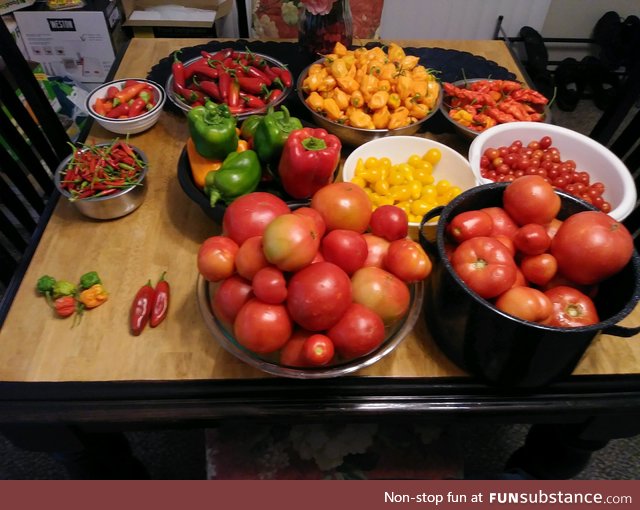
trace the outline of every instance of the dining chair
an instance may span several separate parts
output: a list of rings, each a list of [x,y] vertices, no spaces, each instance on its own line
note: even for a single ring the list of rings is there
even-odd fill
[[[58,196],[54,186],[53,174],[57,166],[72,150],[71,142],[64,127],[37,80],[30,65],[21,53],[3,20],[0,24],[0,162],[0,268],[0,327],[3,322],[13,297],[22,278]]]

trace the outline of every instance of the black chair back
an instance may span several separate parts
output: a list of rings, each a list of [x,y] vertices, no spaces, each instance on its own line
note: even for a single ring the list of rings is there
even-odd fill
[[[71,142],[65,129],[33,73],[32,69],[21,53],[4,22],[0,21],[0,222],[0,325],[37,244],[43,225],[47,220],[57,196],[53,182],[53,174],[57,166],[72,150]]]

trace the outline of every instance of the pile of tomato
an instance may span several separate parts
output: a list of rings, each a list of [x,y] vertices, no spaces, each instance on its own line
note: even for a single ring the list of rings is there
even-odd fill
[[[542,177],[555,187],[580,198],[595,206],[606,214],[612,210],[611,204],[604,199],[605,185],[601,182],[591,182],[591,175],[586,171],[578,169],[575,161],[570,159],[563,160],[560,153],[559,149],[553,146],[553,139],[549,136],[545,136],[538,140],[533,140],[525,145],[521,140],[515,140],[509,146],[491,147],[485,149],[480,161],[481,176],[496,182],[510,182],[523,175],[538,175]]]
[[[462,212],[453,217],[446,228],[449,245],[449,256],[453,269],[469,288],[481,297],[491,301],[497,308],[518,318],[555,327],[575,327],[592,325],[600,321],[592,298],[597,294],[599,283],[619,272],[630,261],[634,248],[632,236],[623,225],[601,211],[586,210],[572,215],[563,220],[557,218],[562,202],[551,185],[539,175],[528,175],[516,179],[504,189],[502,208],[498,206]]]
[[[336,182],[322,188],[313,195],[309,206],[291,210],[283,200],[269,193],[255,192],[238,198],[228,206],[223,219],[223,234],[205,240],[199,250],[197,264],[200,275],[217,286],[210,303],[213,314],[242,346],[260,356],[267,356],[284,365],[295,367],[327,366],[336,362],[361,357],[373,351],[383,343],[390,329],[407,315],[411,302],[410,283],[427,278],[432,268],[430,260],[419,244],[407,237],[408,226],[406,213],[395,206],[380,207],[373,213],[369,197],[354,183]]]

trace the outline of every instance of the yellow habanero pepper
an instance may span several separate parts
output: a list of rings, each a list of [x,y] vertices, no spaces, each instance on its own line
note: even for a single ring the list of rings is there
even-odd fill
[[[338,41],[335,45],[333,50],[336,55],[340,56],[344,56],[347,54],[348,50],[345,45]]]
[[[372,116],[372,120],[374,125],[376,129],[385,129],[389,122],[391,115],[389,111],[387,106],[385,105],[374,112]]]
[[[391,81],[394,77],[396,73],[396,68],[395,64],[391,62],[386,62],[382,67],[379,79]]]
[[[348,72],[347,66],[345,62],[341,57],[332,63],[330,67],[330,71],[334,78],[339,78],[347,76]]]
[[[409,110],[405,107],[399,107],[392,113],[389,122],[388,129],[396,129],[405,126],[409,124]]]
[[[389,96],[387,103],[388,107],[394,110],[400,107],[401,105],[401,99],[398,93],[391,93]]]
[[[329,119],[335,121],[339,119],[343,116],[343,112],[338,106],[336,102],[333,98],[325,98],[323,101],[323,109]]]
[[[389,98],[389,93],[383,90],[379,90],[372,95],[367,102],[367,106],[372,110],[376,110],[381,108],[386,105]]]
[[[362,92],[359,90],[355,90],[351,95],[350,99],[350,103],[353,107],[357,108],[361,108],[364,104],[364,98]]]
[[[336,80],[339,87],[348,94],[354,92],[359,89],[359,83],[354,77],[350,76],[346,76],[341,78],[337,78]]]
[[[317,112],[321,112],[323,108],[324,101],[322,97],[318,92],[314,91],[307,97],[305,101],[309,107],[313,110]]]
[[[349,122],[351,126],[360,128],[371,129],[375,129],[371,116],[365,113],[361,110],[354,110],[349,117]]]
[[[419,57],[415,56],[410,56],[406,55],[403,59],[401,63],[401,68],[405,70],[412,70],[418,65],[419,61]]]
[[[108,298],[108,294],[102,285],[103,284],[94,284],[94,285],[82,291],[79,296],[78,300],[87,308],[94,308],[100,305],[105,302]]]
[[[336,87],[331,93],[330,97],[334,99],[340,110],[346,110],[350,103],[350,96],[341,89]]]
[[[388,48],[388,57],[391,62],[400,63],[402,62],[406,55],[402,47],[401,48],[398,44],[391,42]]]

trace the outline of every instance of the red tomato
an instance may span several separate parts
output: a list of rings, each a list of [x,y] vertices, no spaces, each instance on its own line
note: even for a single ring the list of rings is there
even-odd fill
[[[263,235],[263,248],[266,259],[283,271],[296,271],[310,264],[318,251],[320,240],[314,223],[310,218],[290,213],[278,216],[266,228]]]
[[[252,280],[257,271],[270,265],[264,254],[262,242],[262,236],[254,236],[245,240],[240,246],[235,258],[235,264],[237,273],[248,280]]]
[[[408,231],[408,217],[406,212],[402,209],[393,205],[384,205],[375,209],[372,214],[370,220],[370,229],[373,234],[390,241],[407,237]]]
[[[238,312],[244,304],[254,297],[252,291],[251,283],[235,274],[220,283],[211,301],[211,309],[218,320],[228,326],[232,326],[234,322]]]
[[[520,263],[520,268],[525,278],[530,282],[540,286],[543,286],[549,283],[556,274],[557,270],[557,262],[554,256],[548,253],[543,253],[541,254],[528,256],[524,257]]]
[[[617,273],[628,263],[632,256],[634,248],[633,239],[626,227],[603,212],[597,211],[584,211],[573,215],[566,219],[558,230],[552,242],[550,251],[557,259],[559,271],[565,276],[576,283],[587,285],[599,282]]]
[[[223,218],[223,233],[230,237],[240,246],[249,237],[262,235],[267,225],[276,217],[290,212],[289,208],[283,200],[273,194],[265,192],[254,192],[238,197],[226,209]]]
[[[512,256],[516,256],[516,250],[515,245],[513,239],[504,235],[498,235],[494,236],[490,236],[498,240],[508,249]]]
[[[351,230],[337,229],[329,232],[321,241],[321,251],[323,256],[326,261],[336,264],[348,274],[352,274],[363,265],[368,255],[368,247],[363,235]]]
[[[451,263],[458,276],[466,283],[469,288],[485,299],[493,298],[501,294],[511,287],[516,280],[517,268],[513,258],[506,247],[500,241],[490,237],[476,237],[463,242],[455,250],[452,256]]]
[[[249,301],[239,310],[234,323],[234,336],[237,342],[246,348],[259,354],[266,354],[274,352],[283,347],[291,335],[292,331],[292,323],[285,306],[280,304],[268,304],[254,298]]]
[[[235,272],[235,257],[239,248],[237,244],[230,238],[223,236],[214,236],[205,240],[199,249],[197,257],[197,265],[199,273],[207,280],[213,282],[219,281],[229,277]]]
[[[333,341],[335,349],[342,357],[349,359],[363,356],[374,350],[385,340],[385,328],[382,319],[370,309],[358,303],[352,303],[347,309],[336,324],[327,331],[327,336]]]
[[[351,279],[353,301],[361,304],[372,310],[382,318],[384,323],[392,323],[405,316],[410,306],[410,293],[405,283],[389,272],[377,267],[364,267],[355,272]]]
[[[306,339],[314,333],[300,329],[296,329],[283,347],[280,352],[280,362],[282,365],[296,367],[305,367],[309,365],[303,354],[303,349]]]
[[[447,226],[447,232],[452,238],[459,243],[470,238],[481,236],[487,237],[492,235],[493,225],[492,217],[486,212],[481,210],[473,210],[460,213],[455,216]]]
[[[334,182],[318,190],[313,196],[311,202],[311,207],[316,210],[322,215],[328,231],[336,229],[342,229],[353,230],[363,234],[369,225],[372,209],[372,204],[368,196],[361,187],[349,182]]]
[[[295,273],[290,279],[288,289],[287,307],[293,320],[302,327],[311,331],[321,331],[329,328],[337,322],[352,301],[351,282],[348,275],[336,265],[328,262],[319,262],[310,265]]]
[[[503,205],[505,210],[518,225],[525,225],[531,223],[546,225],[557,215],[560,209],[561,199],[555,192],[553,187],[539,175],[526,175],[516,179],[507,186],[503,195]]]
[[[496,302],[496,307],[503,311],[521,319],[533,322],[542,322],[549,318],[553,308],[550,299],[542,292],[534,288],[523,286],[517,286],[509,289],[499,296]]]
[[[496,237],[502,235],[511,238],[514,236],[518,228],[516,224],[503,208],[499,207],[487,207],[480,210],[492,216],[493,227],[490,236],[491,237]]]
[[[390,243],[385,261],[385,266],[387,270],[405,282],[416,282],[424,279],[431,273],[432,267],[432,263],[428,256],[419,244],[411,239],[407,238],[394,241]]]
[[[551,239],[548,235],[544,226],[534,223],[521,226],[513,239],[516,250],[525,255],[536,255],[541,254],[547,251],[551,243]]]
[[[593,302],[589,297],[573,287],[563,286],[559,286],[548,290],[545,293],[552,303],[553,307],[553,312],[546,324],[557,327],[576,327],[593,325],[598,323],[599,319],[597,311]]]
[[[256,297],[262,301],[272,304],[278,304],[284,302],[287,297],[287,283],[282,271],[274,267],[269,266],[261,269],[255,274],[252,283],[253,292]]]
[[[363,265],[365,267],[375,267],[384,268],[385,259],[388,251],[389,241],[383,238],[370,233],[367,233],[362,235],[367,244],[368,252],[367,257]]]
[[[305,216],[311,219],[314,223],[319,237],[321,238],[325,235],[326,231],[326,225],[322,216],[318,211],[310,207],[301,207],[294,210],[293,213],[298,215]]]
[[[516,279],[512,287],[521,286],[528,286],[528,282],[525,277],[523,272],[518,268],[517,267],[516,274]]]
[[[316,366],[323,366],[329,364],[333,359],[335,351],[334,345],[331,339],[327,336],[323,334],[313,334],[307,338],[302,347],[302,353],[303,357],[309,365]]]

